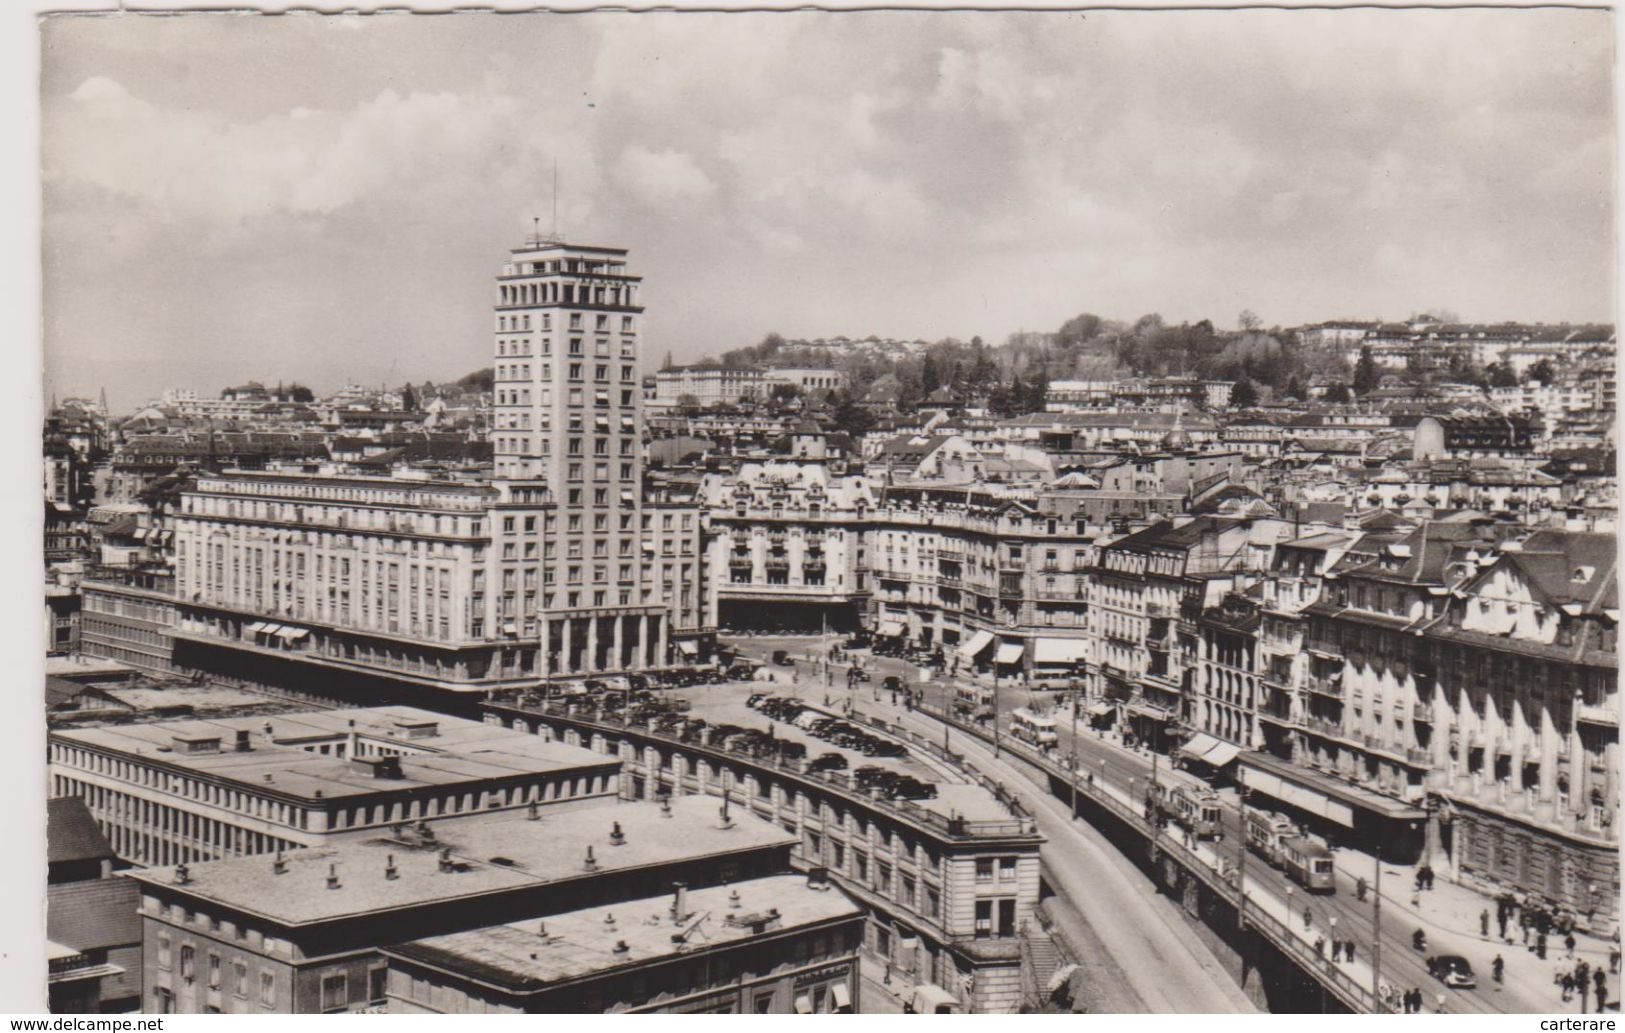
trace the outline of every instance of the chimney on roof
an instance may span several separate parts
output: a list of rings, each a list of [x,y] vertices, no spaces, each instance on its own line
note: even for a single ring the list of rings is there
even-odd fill
[[[585,871],[592,872],[597,870],[598,866],[593,853],[593,848],[589,845],[587,849],[586,855],[583,867]]]
[[[264,734],[268,738],[272,738],[274,733],[274,728],[271,722],[266,722],[263,727]]]
[[[281,848],[279,847],[274,858],[272,871],[274,875],[278,875],[286,873],[287,869],[287,864],[283,857]]]
[[[186,885],[190,883],[189,865],[183,863],[176,867],[174,875],[174,881],[176,885]]]
[[[235,732],[235,752],[249,752],[252,748],[250,742],[250,732],[246,728]]]
[[[539,804],[533,800],[528,804],[527,820],[536,821],[540,819]]]
[[[612,829],[610,837],[610,843],[615,846],[625,845],[626,837],[618,821],[612,823]]]
[[[425,821],[420,821],[416,827],[417,834],[423,842],[431,844],[436,841],[436,836],[429,824]]]
[[[340,888],[341,884],[336,872],[336,863],[330,863],[329,870],[326,880],[326,885],[329,890],[335,890]]]
[[[661,796],[660,807],[662,816],[666,818],[670,818],[674,815],[669,794],[664,794]]]
[[[359,742],[358,735],[356,731],[356,723],[354,719],[349,719],[348,723],[347,746],[347,756],[354,758],[358,756],[359,752]]]
[[[688,913],[687,887],[685,882],[673,882],[674,894],[674,901],[672,909],[672,917],[675,922],[680,923],[686,920]]]
[[[624,955],[629,954],[630,948],[625,940],[618,940],[613,952],[618,955]]]
[[[829,890],[830,884],[827,867],[821,866],[813,866],[808,869],[807,878],[807,885],[808,889],[821,892]]]
[[[607,912],[604,921],[605,928],[612,930],[616,928],[616,921],[612,912]]]
[[[538,923],[537,933],[538,937],[544,940],[548,938],[548,933],[546,927],[545,920]]]
[[[386,880],[392,881],[398,879],[398,869],[394,862],[393,853],[386,854],[387,862],[386,860],[385,876]]]
[[[728,900],[730,910],[736,910],[740,908],[741,904],[741,900],[739,892],[735,889],[730,889]]]
[[[722,806],[719,810],[720,822],[720,828],[725,829],[731,829],[733,825],[730,815],[730,798],[727,789],[724,789]]]
[[[438,864],[440,872],[449,872],[453,870],[453,863],[451,859],[451,847],[445,847],[440,850]]]

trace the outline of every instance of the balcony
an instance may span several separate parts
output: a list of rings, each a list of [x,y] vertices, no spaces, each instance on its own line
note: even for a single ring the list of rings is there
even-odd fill
[[[747,555],[746,556],[732,555],[729,559],[729,566],[733,569],[751,569],[753,566],[753,561],[751,557]]]
[[[1034,593],[1034,597],[1039,600],[1050,601],[1083,602],[1087,601],[1087,595],[1082,589],[1068,591],[1056,590],[1040,590]]]
[[[1305,717],[1300,725],[1308,730],[1325,736],[1351,740],[1352,736],[1345,732],[1339,723],[1315,717]]]
[[[1258,708],[1258,716],[1284,724],[1292,724],[1292,709],[1290,700],[1284,699],[1267,699]]]
[[[998,591],[1000,599],[1021,599],[1024,594],[1020,575],[1001,574]]]
[[[936,580],[938,586],[942,588],[957,589],[962,589],[965,587],[964,583],[959,577],[955,576],[939,575]]]
[[[1340,676],[1330,677],[1312,677],[1306,678],[1306,688],[1311,692],[1331,698],[1343,699],[1345,695],[1345,690]]]
[[[1580,723],[1613,728],[1619,728],[1619,715],[1617,706],[1600,704],[1580,704],[1576,709],[1576,721]]]
[[[787,570],[789,566],[789,560],[787,556],[779,555],[771,555],[766,558],[765,565],[768,570]]]
[[[1413,705],[1412,709],[1411,718],[1414,723],[1433,724],[1434,720],[1432,708],[1430,704],[1418,702]]]

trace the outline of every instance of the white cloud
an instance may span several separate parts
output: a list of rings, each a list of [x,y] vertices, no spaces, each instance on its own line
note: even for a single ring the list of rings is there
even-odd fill
[[[638,144],[632,144],[623,150],[615,168],[618,181],[639,199],[655,206],[710,196],[717,187],[689,154],[674,150],[655,151]]]

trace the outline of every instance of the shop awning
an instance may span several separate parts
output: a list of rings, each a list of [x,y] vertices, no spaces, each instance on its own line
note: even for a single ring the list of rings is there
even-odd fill
[[[960,648],[959,652],[962,658],[969,660],[973,660],[983,652],[993,641],[994,637],[991,632],[983,630],[976,632],[966,644]]]
[[[1007,665],[1019,664],[1022,660],[1024,653],[1024,646],[1018,643],[1001,643],[995,657],[996,663]]]
[[[1249,788],[1275,798],[1305,811],[1337,822],[1347,827],[1353,827],[1352,811],[1348,806],[1332,800],[1323,794],[1295,785],[1272,774],[1243,764],[1239,771],[1241,782]]]
[[[286,641],[296,641],[305,637],[309,634],[308,629],[284,627],[277,631],[276,635]]]
[[[260,621],[256,621],[246,626],[245,630],[250,633],[254,634],[263,633],[267,630],[268,626],[266,622]]]
[[[836,1008],[847,1008],[851,1007],[851,1001],[848,989],[846,983],[838,983],[833,985],[832,990],[832,994]]]
[[[1090,706],[1085,713],[1092,717],[1100,717],[1109,714],[1115,713],[1116,707],[1112,704],[1103,702],[1099,702]]]
[[[1167,721],[1173,718],[1173,711],[1143,703],[1133,703],[1128,706],[1129,711],[1139,716],[1156,721]]]
[[[883,620],[878,626],[877,631],[881,636],[890,637],[898,637],[906,634],[906,625],[900,620]]]
[[[1234,744],[1220,741],[1201,758],[1203,762],[1215,768],[1220,768],[1232,762],[1239,756],[1240,748]]]
[[[809,996],[805,995],[799,995],[795,1001],[795,1009],[798,1014],[813,1014],[813,1007]]]
[[[278,635],[283,629],[282,625],[267,622],[262,629],[262,633],[271,636]]]
[[[1220,743],[1216,738],[1206,733],[1198,733],[1180,747],[1180,751],[1188,758],[1202,760],[1208,752]]]
[[[677,640],[675,643],[676,648],[681,652],[686,655],[692,656],[697,655],[698,649],[696,643],[688,640]]]
[[[1087,644],[1083,639],[1059,638],[1037,638],[1034,644],[1033,661],[1038,664],[1072,664],[1086,656]]]

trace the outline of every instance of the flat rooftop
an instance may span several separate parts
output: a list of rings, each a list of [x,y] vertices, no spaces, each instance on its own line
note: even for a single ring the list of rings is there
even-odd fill
[[[533,886],[758,849],[795,846],[800,838],[733,805],[730,810],[732,828],[721,828],[719,798],[699,795],[672,798],[669,817],[656,803],[614,801],[559,813],[543,808],[539,821],[511,811],[432,825],[437,841],[429,846],[412,837],[395,839],[387,835],[283,854],[286,872],[273,874],[274,858],[263,855],[190,865],[188,884],[177,886],[175,867],[135,870],[129,877],[263,917],[284,925],[298,925],[511,891]],[[440,849],[449,847],[457,872],[440,869]],[[618,822],[625,840],[618,846],[611,842],[613,824]],[[584,861],[590,846],[598,868],[588,873]],[[397,869],[396,879],[385,877],[391,854]],[[328,888],[329,871],[338,876],[339,888]]]
[[[836,888],[815,891],[802,876],[780,875],[689,891],[684,916],[674,918],[672,894],[549,916],[542,922],[512,923],[422,939],[388,948],[384,953],[446,970],[513,992],[535,992],[554,984],[682,953],[682,948],[714,948],[792,929],[863,915],[862,909]],[[674,941],[674,937],[685,934],[686,945]]]
[[[405,706],[388,706],[180,720],[52,732],[58,740],[121,754],[138,756],[214,778],[273,789],[278,795],[329,800],[538,774],[619,766],[619,760],[581,748],[490,725]],[[379,779],[354,768],[347,757],[311,752],[304,747],[343,743],[352,727],[364,744],[401,751],[401,779]],[[220,752],[185,752],[176,741],[204,741],[218,738]],[[236,752],[236,738],[239,731],[248,732],[249,751]]]

